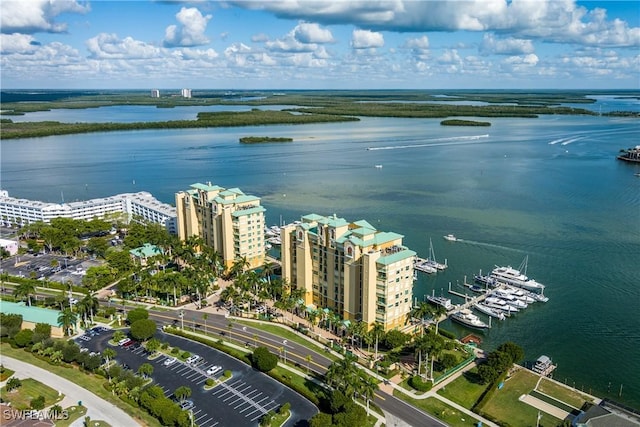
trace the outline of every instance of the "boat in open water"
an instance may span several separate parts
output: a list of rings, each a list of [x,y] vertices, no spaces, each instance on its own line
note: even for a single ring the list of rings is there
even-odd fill
[[[450,234],[448,234],[442,237],[445,238],[443,239],[454,242],[458,240],[455,236],[456,235]]]
[[[478,316],[474,315],[470,309],[462,309],[451,314],[450,317],[452,320],[457,322],[468,327],[476,329],[485,329],[489,328],[489,325],[481,320]]]

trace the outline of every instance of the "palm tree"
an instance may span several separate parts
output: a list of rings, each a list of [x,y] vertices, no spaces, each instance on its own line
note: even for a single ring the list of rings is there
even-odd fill
[[[143,363],[138,369],[138,374],[142,375],[145,379],[152,375],[154,370],[154,367],[149,363]]]
[[[68,336],[72,334],[70,334],[70,330],[74,329],[77,321],[77,315],[73,312],[71,308],[66,308],[62,310],[58,316],[58,325],[61,326],[64,332],[64,335]]]
[[[102,357],[105,359],[105,363],[108,365],[110,360],[114,358],[116,355],[117,354],[115,350],[111,348],[105,348],[102,353]]]
[[[208,315],[207,313],[203,313],[202,318],[204,322],[205,326],[206,327],[204,329],[206,334],[207,330],[207,323]]]
[[[31,296],[35,294],[36,289],[34,284],[30,281],[26,281],[21,283],[15,288],[14,293],[15,297],[21,299],[27,297],[27,305],[31,307]]]
[[[307,372],[310,372],[310,364],[312,361],[312,355],[310,354],[308,354],[305,358],[307,362]]]
[[[375,339],[375,363],[377,363],[378,359],[378,347],[380,336],[381,338],[385,331],[384,329],[384,325],[376,321],[373,325],[371,332],[373,336]]]
[[[88,294],[78,303],[81,304],[90,315],[90,320],[93,324],[93,318],[94,314],[99,308],[99,300],[95,294]]]
[[[378,382],[376,379],[365,373],[362,373],[359,384],[359,392],[361,396],[365,398],[366,402],[367,415],[369,415],[369,403],[374,397],[375,393],[378,389]]]

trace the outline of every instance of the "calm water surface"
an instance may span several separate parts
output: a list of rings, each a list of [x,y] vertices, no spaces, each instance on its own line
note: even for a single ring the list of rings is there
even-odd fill
[[[448,259],[450,269],[435,276],[420,275],[413,292],[418,299],[433,292],[446,294],[449,284],[459,292],[464,278],[497,265],[517,265],[529,255],[528,275],[547,285],[548,304],[538,303],[505,322],[493,322],[493,329],[483,334],[483,347],[490,349],[509,339],[524,346],[528,360],[546,353],[559,365],[555,377],[575,386],[640,408],[640,179],[634,175],[640,168],[614,159],[619,150],[640,142],[640,121],[620,118],[551,116],[534,119],[491,119],[491,128],[440,127],[438,119],[365,118],[356,123],[183,130],[146,130],[1,141],[1,186],[13,196],[46,201],[79,200],[141,190],[149,191],[165,202],[173,203],[173,194],[193,183],[209,181],[227,187],[237,186],[264,199],[269,223],[277,223],[281,215],[288,223],[307,213],[336,214],[350,220],[365,219],[380,229],[400,232],[408,246],[426,257],[431,237],[438,260]],[[294,143],[239,145],[238,138],[253,135],[293,137]],[[131,121],[148,120],[148,112],[126,107],[108,107],[112,114],[130,117]],[[471,332],[446,321],[442,326],[462,336]],[[464,241],[451,243],[441,237],[452,232]]]

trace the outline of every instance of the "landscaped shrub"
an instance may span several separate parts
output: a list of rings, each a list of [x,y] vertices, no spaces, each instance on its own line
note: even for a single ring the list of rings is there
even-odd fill
[[[259,347],[252,353],[251,359],[253,366],[257,369],[263,372],[267,372],[271,370],[277,366],[278,361],[278,357],[274,354],[269,351],[266,347]]]
[[[16,389],[22,386],[21,380],[17,378],[13,377],[8,380],[6,384],[6,389],[7,391],[11,391]]]
[[[210,387],[214,385],[214,380],[212,378],[208,378],[205,382],[206,386]]]
[[[425,392],[430,390],[433,384],[429,381],[425,381],[419,376],[417,375],[410,378],[409,383],[410,386],[419,391]]]
[[[45,405],[45,397],[41,395],[31,400],[30,406],[33,409],[39,410],[44,409]]]

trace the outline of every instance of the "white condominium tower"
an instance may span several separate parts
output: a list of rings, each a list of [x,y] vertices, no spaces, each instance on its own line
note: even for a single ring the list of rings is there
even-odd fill
[[[293,288],[303,289],[305,304],[334,310],[346,320],[355,321],[362,320],[370,326],[375,322],[383,323],[385,330],[402,329],[407,325],[407,315],[412,308],[413,268],[416,253],[402,245],[403,236],[395,233],[378,231],[365,220],[350,223],[334,215],[329,217],[310,214],[302,217],[302,221],[285,226],[281,233],[282,244],[281,253],[283,278],[287,279]]]
[[[246,195],[238,188],[227,189],[211,184],[196,183],[188,190],[176,193],[176,200],[178,231],[178,236],[182,241],[192,236],[200,236],[206,244],[218,252],[222,259],[225,267],[229,268],[237,259],[245,258],[251,269],[263,265],[265,253],[264,234],[264,216],[265,208],[260,205],[260,200],[257,196]]]

